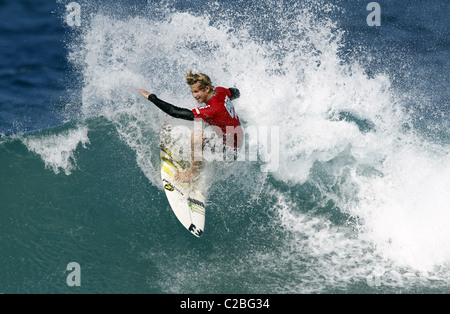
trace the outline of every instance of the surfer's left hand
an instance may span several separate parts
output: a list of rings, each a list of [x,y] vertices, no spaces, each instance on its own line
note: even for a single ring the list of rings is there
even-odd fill
[[[148,98],[150,94],[150,93],[142,89],[137,88],[137,89],[144,97],[148,99]]]

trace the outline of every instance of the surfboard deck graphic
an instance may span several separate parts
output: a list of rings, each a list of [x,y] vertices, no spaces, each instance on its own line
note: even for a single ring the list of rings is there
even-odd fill
[[[181,182],[174,177],[180,171],[184,171],[190,167],[190,161],[178,154],[179,147],[171,136],[171,132],[163,127],[161,134],[160,150],[161,164],[161,180],[168,200],[173,212],[184,227],[197,237],[201,237],[203,233],[205,224],[205,199],[195,182]]]

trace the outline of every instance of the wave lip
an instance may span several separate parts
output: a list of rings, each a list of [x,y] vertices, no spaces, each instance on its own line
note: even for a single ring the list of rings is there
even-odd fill
[[[61,170],[67,175],[69,175],[77,168],[76,159],[74,155],[75,150],[81,145],[84,149],[88,143],[89,145],[88,130],[88,126],[80,124],[73,128],[65,130],[59,133],[44,135],[45,134],[29,135],[23,136],[22,141],[28,150],[40,156],[45,163],[45,168],[53,170],[55,174],[59,174]]]

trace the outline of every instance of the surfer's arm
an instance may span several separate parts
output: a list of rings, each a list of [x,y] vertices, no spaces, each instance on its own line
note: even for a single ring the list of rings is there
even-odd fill
[[[148,95],[148,100],[155,104],[157,107],[167,114],[173,117],[193,121],[194,119],[194,115],[192,111],[192,110],[177,107],[171,104],[159,99],[156,95],[152,94]]]
[[[231,94],[230,100],[232,100],[236,99],[240,97],[240,91],[236,88],[229,88],[229,90]]]

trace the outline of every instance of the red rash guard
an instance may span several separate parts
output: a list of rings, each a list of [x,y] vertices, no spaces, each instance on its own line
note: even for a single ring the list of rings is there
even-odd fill
[[[217,126],[221,129],[224,136],[224,143],[235,148],[239,147],[243,138],[243,133],[240,121],[238,116],[231,101],[231,94],[230,90],[222,87],[217,87],[215,90],[216,94],[206,102],[206,105],[192,110],[195,118],[202,120],[213,126]]]

